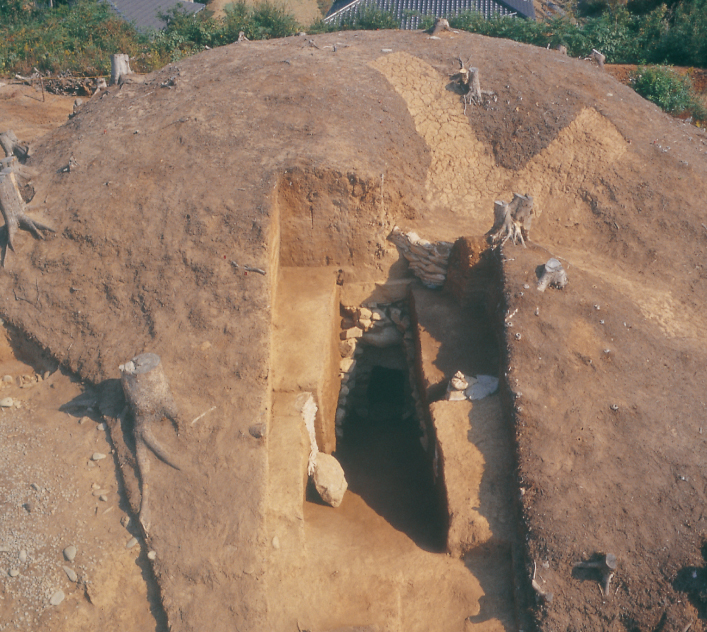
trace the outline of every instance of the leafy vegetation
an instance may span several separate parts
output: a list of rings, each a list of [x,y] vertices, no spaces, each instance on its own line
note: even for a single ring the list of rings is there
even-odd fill
[[[201,51],[236,41],[241,31],[251,40],[284,37],[301,31],[303,27],[281,7],[268,1],[252,6],[241,0],[226,7],[225,16],[216,19],[208,10],[191,16],[176,10],[165,16],[167,27],[159,32],[141,33],[115,15],[106,4],[97,0],[55,0],[56,7],[50,8],[34,0],[0,0],[0,73],[30,73],[34,69],[53,72],[68,71],[86,76],[104,75],[109,72],[111,53],[128,52],[135,70],[146,72]],[[511,17],[484,18],[480,13],[470,12],[449,18],[452,27],[494,37],[501,37],[538,46],[566,46],[569,54],[576,57],[587,56],[593,48],[601,50],[608,63],[638,64],[642,66],[633,80],[636,90],[668,111],[692,111],[696,118],[706,119],[705,108],[695,96],[688,79],[682,78],[663,66],[672,65],[707,67],[707,0],[663,0],[631,0],[624,6],[617,0],[584,0],[584,17],[576,19],[570,15],[539,22]],[[348,17],[338,26],[318,22],[307,29],[310,34],[338,30],[370,30],[399,28],[393,13],[367,7]],[[429,27],[433,19],[422,16],[420,26]],[[323,8],[331,0],[319,0]],[[650,68],[647,64],[659,64],[661,68]]]
[[[659,66],[645,67],[639,67],[631,79],[634,88],[640,95],[654,103],[667,112],[675,114],[689,112],[697,119],[703,120],[707,118],[707,109],[697,99],[689,76],[678,74],[669,67]]]

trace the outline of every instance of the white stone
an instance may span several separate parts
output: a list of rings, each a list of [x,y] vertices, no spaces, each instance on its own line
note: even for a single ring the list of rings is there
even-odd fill
[[[71,562],[75,559],[77,552],[77,548],[73,545],[71,545],[66,547],[63,551],[64,556],[67,561]]]
[[[361,338],[363,335],[363,330],[357,327],[353,327],[342,332],[341,331],[340,338],[343,340],[354,338]]]
[[[358,327],[365,331],[366,331],[371,328],[372,324],[372,320],[368,319],[360,318],[357,322]]]
[[[364,307],[360,307],[357,311],[357,318],[360,319],[371,320],[372,312],[373,311],[368,308]]]
[[[340,397],[345,397],[349,394],[350,390],[348,386],[344,385],[342,385],[340,391]]]
[[[340,371],[344,373],[348,373],[352,372],[355,368],[356,364],[356,360],[352,358],[345,358],[340,361]]]
[[[13,399],[9,397],[7,397],[0,400],[0,407],[7,408],[12,407],[14,403]]]
[[[64,600],[65,596],[62,590],[56,590],[51,596],[49,601],[50,605],[55,606],[59,605]]]
[[[62,568],[67,576],[68,579],[72,582],[76,582],[77,580],[77,575],[75,571],[71,568],[67,566],[62,566]]]
[[[381,348],[392,346],[402,342],[403,337],[400,331],[394,326],[390,326],[374,332],[367,332],[363,337],[363,342],[369,345]]]
[[[349,358],[354,356],[356,351],[357,346],[357,342],[355,338],[340,341],[339,346],[339,351],[342,358]]]
[[[152,550],[148,552],[147,557],[152,561],[154,561],[156,559],[157,555],[155,551],[153,550]]]
[[[376,321],[387,320],[387,318],[385,314],[382,310],[378,309],[373,309],[372,312],[371,320]]]
[[[335,417],[335,423],[339,425],[341,425],[344,420],[346,416],[346,411],[345,409],[341,407],[337,409]]]
[[[339,506],[343,500],[344,495],[348,487],[345,477],[343,469],[336,458],[328,454],[322,453],[318,453],[316,459],[313,477],[313,481],[316,489],[323,501],[335,508]]]
[[[98,461],[106,458],[106,455],[102,453],[96,452],[91,456],[91,461]]]

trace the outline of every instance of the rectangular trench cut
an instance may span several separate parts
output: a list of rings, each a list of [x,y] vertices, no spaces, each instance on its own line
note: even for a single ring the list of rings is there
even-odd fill
[[[495,299],[501,294],[495,270],[470,273],[442,291],[426,289],[417,281],[401,283],[399,275],[389,278],[392,301],[380,303],[386,293],[387,281],[376,281],[376,292],[355,306],[340,304],[340,297],[351,297],[335,260],[331,266],[280,267],[273,324],[272,413],[268,438],[267,536],[272,544],[268,577],[269,618],[273,629],[332,631],[354,626],[362,630],[455,630],[512,631],[525,624],[524,616],[518,616],[513,559],[517,535],[513,504],[514,464],[510,430],[498,392],[478,401],[446,401],[446,387],[454,373],[500,375],[502,355],[497,336]],[[303,398],[310,395],[317,405],[316,434],[319,450],[333,454],[343,466],[349,487],[339,508],[327,507],[306,477],[310,445],[301,410]]]

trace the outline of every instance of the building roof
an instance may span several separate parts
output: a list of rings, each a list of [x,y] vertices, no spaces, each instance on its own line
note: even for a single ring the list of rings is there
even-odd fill
[[[175,6],[189,14],[194,14],[204,9],[205,4],[180,0],[107,0],[108,4],[125,20],[134,24],[138,30],[155,29],[159,30],[166,27],[166,22],[158,16],[169,13]]]
[[[400,22],[400,28],[410,30],[419,28],[420,19],[425,16],[442,17],[455,16],[462,12],[475,11],[482,13],[485,18],[507,16],[517,16],[531,19],[535,19],[535,12],[532,0],[355,0],[342,8],[331,12],[323,22],[328,23],[340,24],[344,19],[352,17],[358,12],[365,8],[375,8],[385,11],[391,11]]]

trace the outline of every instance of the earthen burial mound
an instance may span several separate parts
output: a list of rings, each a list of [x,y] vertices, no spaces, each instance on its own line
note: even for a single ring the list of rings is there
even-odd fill
[[[564,629],[583,630],[654,630],[703,629],[700,587],[681,580],[692,567],[701,582],[705,494],[707,348],[705,344],[707,140],[703,132],[674,120],[589,63],[511,42],[446,32],[438,41],[418,32],[348,33],[236,44],[196,55],[137,81],[112,87],[31,148],[34,195],[28,214],[57,231],[41,241],[21,231],[0,275],[0,313],[82,378],[100,385],[132,508],[139,506],[139,485],[118,415],[117,367],[142,352],[159,353],[183,422],[178,437],[166,422],[154,431],[182,468],[152,463],[150,547],[170,630],[332,630],[348,626],[384,630]],[[364,550],[385,550],[386,541],[331,508],[302,509],[303,498],[287,496],[286,480],[300,491],[305,440],[296,395],[313,391],[321,418],[317,430],[321,451],[335,450],[334,418],[339,387],[339,306],[402,300],[415,291],[411,312],[431,418],[446,419],[464,438],[439,433],[439,460],[453,558],[404,546],[388,558],[367,557]],[[480,295],[496,336],[501,393],[490,414],[504,429],[489,448],[479,431],[470,402],[435,402],[458,369],[448,327],[471,327],[472,320],[424,320],[438,305],[469,307]],[[436,294],[408,284],[408,264],[387,237],[396,224],[432,241],[459,242],[456,282]],[[527,248],[510,244],[478,259],[496,200],[510,200],[514,192],[531,195],[538,211]],[[465,104],[451,76],[460,54],[479,70],[482,89],[494,93],[478,104]],[[561,260],[570,282],[564,290],[536,291],[538,269],[552,256]],[[619,561],[607,595],[600,588],[601,578],[575,565],[608,552]],[[464,486],[466,436],[477,449],[478,498]],[[508,558],[508,576],[498,579],[480,559],[493,549]],[[494,463],[503,463],[505,483],[495,491],[486,484]],[[492,269],[483,282],[464,274],[486,257]],[[507,610],[492,617],[495,580]],[[278,434],[278,420],[292,417],[295,435]],[[339,540],[311,539],[317,525]],[[507,460],[491,458],[506,440]]]

